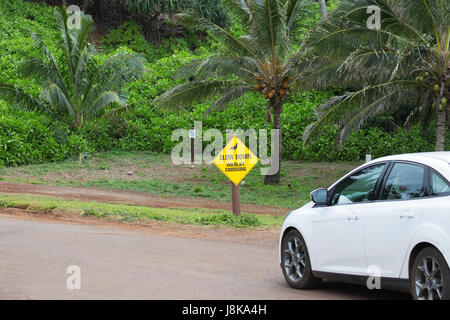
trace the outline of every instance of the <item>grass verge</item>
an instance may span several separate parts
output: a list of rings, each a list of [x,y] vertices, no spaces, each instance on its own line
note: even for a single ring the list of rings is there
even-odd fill
[[[64,212],[80,215],[86,217],[91,216],[111,220],[130,223],[140,223],[150,221],[160,221],[185,224],[208,225],[224,225],[239,228],[272,227],[281,226],[284,217],[276,216],[248,214],[244,213],[241,217],[234,216],[232,212],[224,210],[192,209],[168,208],[154,208],[116,204],[110,204],[91,201],[92,202],[85,202],[73,200],[69,201],[61,199],[38,196],[20,195],[0,195],[0,207],[5,208],[19,208],[41,213]]]
[[[0,169],[0,177],[4,182],[42,184],[61,186],[88,187],[145,192],[162,196],[171,196],[192,197],[211,200],[231,201],[230,182],[214,165],[188,166],[176,166],[171,163],[170,156],[146,152],[132,152],[111,151],[102,153],[97,153],[84,160],[81,165],[76,161],[67,161],[59,163],[49,163]],[[260,175],[259,164],[251,171],[245,179],[245,185],[241,187],[241,203],[252,204],[282,208],[297,208],[309,202],[309,195],[311,191],[320,187],[327,187],[361,163],[355,162],[327,163],[310,163],[291,161],[283,161],[281,168],[281,181],[279,185],[264,185],[264,177]]]

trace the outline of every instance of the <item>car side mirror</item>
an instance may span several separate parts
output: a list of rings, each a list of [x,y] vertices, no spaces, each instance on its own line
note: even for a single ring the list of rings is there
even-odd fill
[[[328,201],[328,191],[326,188],[323,188],[315,190],[310,194],[311,199],[315,204],[322,205],[327,205]]]

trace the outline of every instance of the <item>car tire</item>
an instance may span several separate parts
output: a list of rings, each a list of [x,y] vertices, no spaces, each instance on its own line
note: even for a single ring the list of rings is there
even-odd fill
[[[450,300],[450,270],[442,254],[435,247],[426,247],[419,252],[412,265],[410,275],[410,282],[411,294],[415,300]]]
[[[292,288],[299,289],[309,289],[317,287],[321,283],[322,279],[317,278],[313,276],[310,259],[306,244],[300,233],[296,230],[291,230],[284,238],[281,245],[281,266],[285,279]]]

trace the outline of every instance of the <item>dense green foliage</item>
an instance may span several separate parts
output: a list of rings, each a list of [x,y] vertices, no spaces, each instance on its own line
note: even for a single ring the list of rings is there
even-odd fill
[[[436,134],[436,151],[443,151],[445,147],[445,135],[448,124],[447,119],[448,101],[450,97],[450,2],[446,0],[430,0],[424,1],[401,0],[342,0],[330,16],[319,24],[317,29],[308,41],[314,54],[320,56],[316,60],[319,67],[313,69],[321,70],[310,77],[308,82],[314,88],[326,89],[332,87],[351,88],[349,92],[334,96],[328,102],[317,108],[318,120],[307,129],[304,141],[313,140],[321,129],[330,124],[337,124],[340,128],[338,137],[339,143],[343,143],[351,133],[357,131],[370,120],[389,112],[407,112],[403,120],[405,127],[421,122],[426,128],[432,119],[437,119]],[[367,8],[375,3],[381,12],[379,28],[368,28]]]
[[[6,165],[11,166],[48,161],[58,161],[73,157],[79,153],[93,151],[88,145],[87,140],[77,133],[71,133],[67,125],[58,121],[53,121],[46,116],[38,112],[31,112],[19,111],[0,100],[0,166]],[[35,81],[18,78],[17,71],[18,67],[25,57],[29,57],[34,51],[34,44],[30,34],[31,30],[43,38],[48,39],[49,47],[55,48],[58,32],[53,15],[53,8],[42,5],[26,3],[19,1],[0,1],[0,81],[16,86],[21,86],[37,96],[39,92],[39,87]]]
[[[69,127],[53,122],[47,117],[34,112],[28,112],[9,110],[0,102],[0,167],[4,165],[13,166],[31,163],[39,163],[47,161],[58,161],[69,158],[72,158],[82,152],[92,151],[88,144],[87,140],[81,136],[70,132]]]
[[[143,58],[127,52],[120,52],[112,55],[100,63],[95,54],[95,49],[91,43],[89,37],[92,31],[93,23],[92,17],[88,15],[81,15],[79,28],[69,28],[69,15],[65,7],[57,7],[55,11],[55,17],[60,32],[58,46],[59,51],[52,52],[46,45],[44,40],[34,33],[30,34],[35,44],[36,56],[39,52],[43,57],[33,57],[28,59],[20,65],[19,72],[22,77],[34,79],[42,87],[39,97],[30,94],[20,87],[14,87],[7,83],[0,82],[0,97],[14,105],[29,110],[39,110],[45,112],[54,119],[68,118],[72,127],[78,129],[83,127],[86,121],[95,119],[111,106],[124,106],[128,102],[122,91],[125,84],[137,79],[143,71]]]
[[[66,121],[52,120],[43,113],[19,111],[12,105],[0,100],[0,166],[14,166],[22,164],[61,160],[74,157],[79,153],[113,149],[154,151],[168,153],[174,144],[170,139],[173,129],[192,127],[194,121],[203,120],[204,129],[217,128],[223,131],[228,128],[257,129],[270,128],[265,121],[266,99],[254,94],[247,95],[230,105],[225,112],[216,112],[203,119],[204,113],[211,104],[195,104],[189,109],[176,112],[155,106],[152,100],[182,81],[174,77],[178,68],[192,60],[207,57],[214,51],[221,49],[213,39],[201,42],[192,37],[167,39],[159,46],[147,43],[140,32],[140,26],[133,22],[128,22],[118,29],[110,31],[100,43],[103,54],[98,57],[100,63],[116,52],[141,52],[148,58],[147,71],[140,80],[130,84],[125,90],[130,105],[119,113],[107,113],[99,120],[87,122],[85,127],[78,132],[72,132]],[[398,132],[385,130],[372,125],[349,137],[348,141],[340,151],[332,148],[338,128],[328,127],[319,137],[315,143],[303,148],[302,139],[305,128],[315,119],[314,108],[328,99],[333,92],[313,92],[293,95],[285,101],[282,119],[284,136],[283,141],[283,158],[288,159],[298,159],[320,161],[349,160],[361,159],[368,151],[377,157],[386,154],[432,150],[435,136],[423,134],[420,127],[414,127],[409,133],[401,128]],[[56,50],[59,32],[53,15],[54,7],[15,0],[0,0],[0,82],[21,87],[37,97],[40,91],[39,85],[33,79],[21,79],[17,73],[19,65],[26,59],[35,56],[31,31],[43,38],[51,51]],[[300,28],[308,29],[308,25],[301,24]],[[238,28],[233,27],[233,32],[239,32]],[[307,23],[312,25],[316,20]]]
[[[305,128],[314,118],[314,108],[329,97],[328,93],[312,92],[293,96],[291,100],[285,104],[283,114],[284,129],[283,154],[284,159],[299,160],[328,161],[341,160],[353,161],[363,159],[366,153],[370,153],[377,157],[390,154],[410,152],[429,151],[433,150],[433,144],[423,137],[421,128],[417,126],[408,131],[401,129],[397,132],[388,132],[376,127],[366,129],[352,135],[345,146],[339,150],[335,149],[334,144],[337,128],[330,127],[314,144],[302,148],[302,138]],[[172,112],[164,111],[154,108],[150,113],[145,109],[137,108],[129,117],[128,122],[135,130],[128,130],[125,136],[119,139],[119,147],[124,150],[146,150],[169,153],[174,145],[170,138],[172,131],[178,128],[184,128],[189,129],[195,121],[201,120],[203,114],[208,108],[207,104],[193,106],[193,110],[180,111],[176,114]],[[254,129],[271,128],[264,121],[265,109],[265,100],[255,95],[249,95],[232,104],[223,112],[216,112],[203,119],[203,129],[216,128],[224,132],[228,129]]]

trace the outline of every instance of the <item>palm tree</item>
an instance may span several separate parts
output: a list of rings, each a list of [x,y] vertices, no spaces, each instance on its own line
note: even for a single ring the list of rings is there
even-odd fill
[[[337,87],[350,89],[350,92],[334,97],[317,109],[317,121],[305,130],[304,143],[312,141],[324,127],[338,124],[340,132],[337,142],[340,146],[347,139],[351,132],[358,130],[369,120],[388,111],[396,111],[402,106],[413,103],[415,107],[406,119],[405,126],[420,122],[427,125],[437,114],[436,151],[444,150],[447,123],[450,73],[449,58],[449,40],[450,36],[449,21],[449,0],[343,0],[329,18],[321,23],[319,30],[310,40],[315,52],[322,64],[320,68],[312,68],[309,76],[304,79],[310,85],[317,88],[328,88]],[[376,5],[380,10],[380,28],[369,28],[368,19],[373,9],[368,7]]]
[[[66,7],[55,9],[55,14],[61,33],[59,47],[62,53],[61,57],[55,58],[42,40],[37,35],[32,34],[37,50],[41,51],[45,58],[33,58],[25,61],[19,70],[25,77],[34,77],[43,88],[39,98],[34,97],[23,90],[6,84],[0,84],[0,97],[7,100],[16,105],[28,109],[39,109],[53,116],[68,116],[71,120],[73,128],[81,128],[87,120],[95,118],[108,106],[114,104],[124,105],[126,101],[125,96],[119,91],[126,82],[136,79],[143,70],[142,59],[129,53],[119,53],[110,57],[100,65],[96,60],[94,55],[95,49],[89,42],[89,33],[93,25],[92,17],[84,15],[82,17],[79,29],[70,29],[68,25],[69,18]]]
[[[298,48],[295,43],[295,39],[300,13],[307,1],[301,0],[229,0],[228,5],[231,16],[242,25],[244,30],[243,35],[236,35],[225,29],[195,14],[184,14],[185,21],[201,29],[206,30],[220,39],[227,49],[222,52],[215,54],[206,59],[192,63],[180,70],[180,74],[190,76],[190,81],[166,92],[157,99],[158,103],[170,106],[179,106],[207,100],[213,98],[217,98],[204,115],[215,109],[219,109],[250,92],[257,92],[262,95],[268,100],[267,111],[267,121],[272,122],[272,112],[274,128],[280,130],[279,146],[280,152],[279,157],[281,161],[281,148],[282,142],[281,127],[281,116],[283,109],[283,101],[289,95],[289,91],[295,83],[296,75],[296,70],[294,62],[295,52]],[[280,179],[280,169],[277,174],[265,176],[265,184],[278,184]]]

